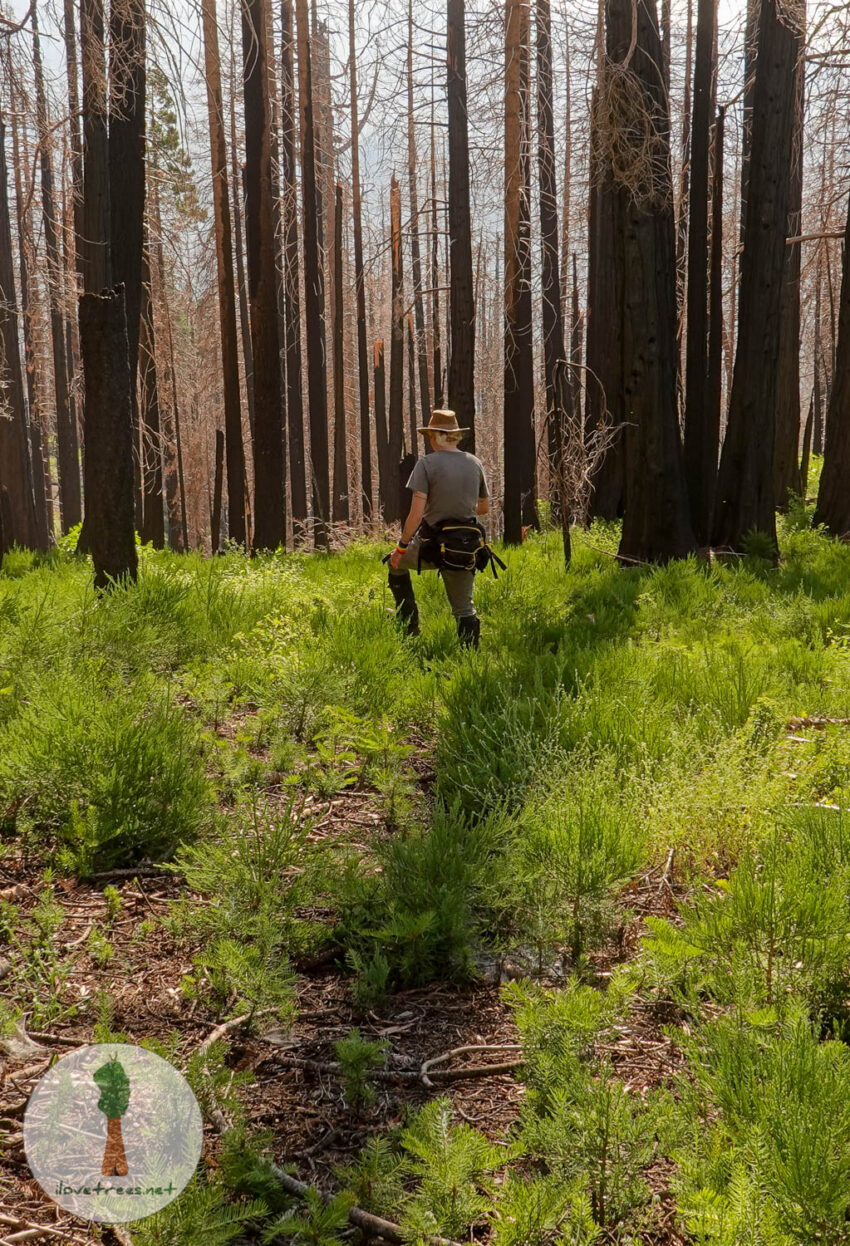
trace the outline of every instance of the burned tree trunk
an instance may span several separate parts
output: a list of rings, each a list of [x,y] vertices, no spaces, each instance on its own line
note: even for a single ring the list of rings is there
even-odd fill
[[[131,400],[133,413],[134,447],[138,446],[138,409],[136,391],[140,315],[145,177],[146,20],[145,0],[111,0],[110,9],[109,195],[110,209],[110,249],[113,284],[124,284],[128,344]],[[137,525],[142,523],[141,467],[138,455],[134,455]]]
[[[233,266],[231,222],[228,188],[227,154],[225,141],[220,62],[215,0],[202,0],[202,12],[205,73],[212,172],[224,408],[229,538],[241,545],[245,545],[245,463],[242,431],[236,314],[236,299]]]
[[[109,175],[106,62],[105,58],[103,0],[81,0],[80,17],[82,80],[83,143],[84,151],[81,266],[85,292],[97,293],[111,285]]]
[[[415,325],[415,339],[421,408],[423,415],[428,411],[430,403],[430,390],[427,347],[426,342],[420,243],[417,177],[417,158],[415,138],[414,119],[413,50],[413,0],[408,0],[407,83],[407,135],[408,157],[408,186],[410,210],[410,246]]]
[[[283,193],[283,230],[286,384],[286,398],[289,447],[290,493],[293,524],[305,524],[308,516],[302,384],[301,311],[297,181],[295,157],[296,113],[293,64],[294,36],[291,0],[281,0],[281,138]]]
[[[11,232],[5,147],[5,123],[0,113],[0,506],[2,510],[3,541],[7,550],[13,542],[28,547],[36,544],[37,534],[24,391],[19,348],[17,302],[13,275]]]
[[[130,397],[130,376],[123,287],[119,287],[102,295],[86,294],[79,300],[81,349],[86,390],[86,429],[85,488],[88,541],[94,564],[96,588],[101,589],[124,577],[137,578],[137,557],[135,544],[132,451],[132,411]]]
[[[385,364],[383,340],[376,340],[374,344],[374,387],[376,438],[379,484],[379,507],[384,518],[388,523],[396,505],[397,493],[395,487],[395,476],[390,459],[386,409]]]
[[[150,284],[151,280],[148,248],[146,244],[143,251],[142,274],[142,301],[140,311],[139,365],[141,456],[141,478],[143,505],[139,526],[141,539],[159,549],[164,547],[163,470],[162,443],[154,318]]]
[[[781,331],[781,314],[794,108],[794,74],[801,46],[799,6],[783,5],[781,14],[778,0],[762,0],[753,106],[751,150],[747,183],[745,239],[741,265],[738,338],[727,428],[719,471],[712,543],[741,551],[745,535],[753,529],[767,534],[773,548],[777,549],[773,483],[776,387]]]
[[[68,90],[71,167],[76,270],[82,277],[83,229],[83,154],[80,127],[80,107],[74,5],[73,0],[64,0],[64,36]]]
[[[443,373],[440,316],[439,265],[439,238],[436,170],[435,127],[432,102],[430,146],[431,198],[431,290],[432,294],[431,319],[433,391],[435,408],[441,408],[444,400],[443,393]]]
[[[471,430],[460,444],[463,449],[475,452],[475,407],[474,384],[475,349],[475,318],[471,232],[465,19],[465,0],[447,0],[447,85],[449,172],[449,233],[450,327],[448,401],[457,415],[459,425]]]
[[[528,10],[521,0],[507,0],[505,83],[505,331],[504,368],[504,540],[520,544],[523,526],[536,526],[535,454],[531,274],[530,207],[529,27]]]
[[[311,58],[311,43],[306,0],[297,0],[298,68],[301,124],[302,180],[307,351],[314,541],[316,548],[327,549],[329,544],[328,522],[330,517],[329,494],[329,466],[324,286],[321,239],[319,232],[319,213]]]
[[[713,475],[711,503],[707,532],[710,536],[712,524],[717,463],[719,454],[722,400],[723,348],[723,180],[724,108],[718,108],[713,134],[713,165],[711,207],[710,268],[707,379],[704,409],[707,444],[710,448]]]
[[[717,0],[698,0],[693,107],[691,134],[689,214],[687,237],[687,313],[684,458],[693,527],[698,541],[704,545],[709,541],[718,453],[718,431],[708,410],[707,376],[708,370],[708,226],[710,130],[714,107],[716,71],[716,24]]]
[[[40,394],[33,328],[33,316],[30,291],[29,265],[32,246],[31,207],[23,191],[21,156],[19,150],[18,126],[13,114],[12,122],[13,158],[15,177],[19,265],[25,368],[29,417],[29,451],[35,512],[35,541],[38,548],[45,550],[49,548],[53,537],[53,513],[49,469],[45,453],[40,420]],[[3,281],[14,279],[7,274]],[[0,303],[4,302],[4,296],[0,293]]]
[[[389,471],[397,477],[404,447],[403,396],[404,362],[404,342],[403,269],[401,223],[401,201],[398,181],[393,174],[390,193],[391,239],[391,333],[388,450]],[[400,496],[399,489],[391,485],[385,496],[385,517],[389,523],[402,518],[398,509]]]
[[[255,410],[253,455],[255,491],[253,549],[273,549],[285,544],[286,535],[283,448],[283,421],[275,257],[276,253],[272,185],[271,120],[268,84],[267,40],[268,0],[242,0],[242,41],[245,109],[246,167],[247,268],[253,357]]]
[[[359,123],[354,16],[355,12],[354,0],[349,0],[348,10],[349,58],[351,125],[351,171],[354,262],[360,427],[360,459],[363,518],[366,523],[372,518],[372,480],[368,358],[363,251],[361,191],[359,157]]]
[[[786,244],[783,282],[774,451],[774,497],[779,510],[787,509],[790,493],[800,493],[801,486],[799,473],[800,403],[800,297],[801,243]],[[796,65],[794,88],[795,98],[790,177],[787,237],[797,237],[801,234],[803,175],[805,58],[801,54]]]
[[[334,312],[333,316],[334,396],[334,412],[335,424],[333,483],[333,521],[348,523],[350,516],[349,512],[344,363],[344,332],[342,241],[342,226],[343,194],[341,185],[336,185],[334,224]]]
[[[50,316],[56,415],[56,435],[61,525],[65,531],[80,522],[82,507],[76,428],[69,401],[68,378],[62,291],[63,277],[57,234],[57,214],[54,189],[52,150],[38,29],[37,10],[33,7],[32,20],[33,42],[33,57],[40,156],[43,223],[47,264],[47,286]]]
[[[558,232],[558,215],[552,89],[551,13],[549,0],[536,0],[538,162],[543,346],[551,501],[555,517],[559,516],[562,503],[560,495],[562,484],[565,404],[571,404],[572,394],[570,387],[556,386],[557,365],[566,359]]]
[[[588,518],[615,519],[622,515],[624,491],[624,446],[622,428],[624,421],[622,359],[623,254],[616,213],[616,195],[610,161],[602,141],[603,125],[599,113],[599,87],[592,93],[591,124],[588,291],[585,322],[587,379],[585,393],[585,431],[590,436],[604,423],[616,429],[609,448],[593,474],[592,489]]]
[[[846,487],[850,470],[850,197],[845,230],[836,358],[836,366],[827,409],[823,466],[820,479],[817,504],[813,520],[814,525],[824,524],[831,534],[846,540],[850,535],[850,490]]]
[[[238,296],[240,337],[244,364],[250,435],[253,442],[255,408],[253,354],[250,331],[250,316],[248,306],[247,284],[245,274],[243,213],[244,201],[244,190],[237,143],[235,105],[235,91],[231,91],[230,106],[231,176],[234,220],[233,234],[236,266],[236,285]],[[246,514],[250,508],[246,491]],[[231,59],[231,71],[234,72]]]
[[[622,116],[622,133],[631,139],[617,166],[617,212],[623,244],[623,381],[627,425],[625,435],[625,501],[620,556],[630,560],[661,561],[685,555],[694,548],[683,469],[676,399],[677,354],[676,337],[675,242],[667,96],[658,73],[662,52],[655,0],[638,0],[634,11],[629,0],[607,0],[607,55],[603,85],[610,107]]]
[[[223,430],[216,428],[215,437],[215,466],[213,496],[210,510],[211,522],[211,551],[214,555],[219,552],[221,541],[221,524],[225,445],[225,434]]]

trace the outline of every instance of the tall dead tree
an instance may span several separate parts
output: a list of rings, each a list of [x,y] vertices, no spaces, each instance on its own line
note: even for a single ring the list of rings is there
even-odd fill
[[[51,131],[47,110],[36,6],[32,9],[33,59],[40,158],[42,214],[47,264],[47,287],[50,316],[56,419],[56,437],[59,483],[60,516],[63,530],[67,530],[80,522],[82,508],[81,499],[77,432],[70,405],[63,305],[63,274],[57,227],[58,216],[54,186]]]
[[[708,333],[707,378],[704,412],[714,454],[714,483],[716,487],[716,466],[719,453],[722,399],[723,353],[724,328],[723,321],[723,190],[724,165],[723,158],[725,109],[721,106],[718,110],[713,130],[712,153],[712,177]]]
[[[504,359],[504,539],[512,544],[522,541],[522,527],[536,525],[536,445],[535,441],[531,275],[530,192],[529,8],[521,0],[506,0],[505,85],[505,336]]]
[[[36,544],[37,534],[24,390],[19,347],[17,301],[14,281],[5,142],[5,122],[0,112],[0,528],[2,535],[0,554],[14,543],[29,547]]]
[[[13,158],[18,238],[20,289],[20,306],[23,330],[25,372],[27,389],[29,446],[36,525],[36,545],[42,549],[48,549],[53,537],[53,510],[49,468],[41,425],[40,391],[33,322],[34,318],[30,287],[30,258],[34,250],[32,232],[32,214],[29,197],[24,194],[22,172],[24,165],[29,168],[29,160],[24,158],[19,149],[18,123],[13,111],[12,118]],[[13,91],[12,102],[15,107],[15,96]]]
[[[450,341],[449,346],[448,401],[457,415],[459,425],[471,429],[461,444],[463,449],[475,452],[475,402],[474,379],[475,357],[475,317],[471,231],[465,18],[465,0],[447,0],[447,93],[449,168],[448,204],[450,305],[449,310]]]
[[[625,500],[620,556],[628,560],[661,561],[685,555],[694,548],[683,468],[676,398],[677,355],[676,336],[675,240],[669,142],[670,127],[667,94],[658,68],[663,59],[655,0],[608,0],[607,5],[607,54],[602,85],[601,113],[618,120],[608,140],[619,145],[615,167],[616,209],[623,250],[623,299],[620,311],[622,317],[624,406],[627,423],[625,434]]]
[[[301,127],[302,195],[304,231],[305,298],[308,374],[308,406],[309,410],[314,541],[317,548],[328,549],[330,508],[326,350],[324,308],[324,282],[321,237],[319,230],[319,210],[311,58],[311,42],[307,0],[297,0],[296,9],[297,24],[299,92]]]
[[[305,525],[308,516],[302,383],[301,313],[297,175],[295,153],[296,113],[294,71],[294,53],[295,41],[291,0],[281,0],[281,144],[283,195],[283,268],[285,327],[286,397],[289,450],[290,496],[293,524]]]
[[[600,459],[592,476],[592,489],[588,518],[617,519],[622,513],[624,490],[624,443],[622,429],[624,422],[622,315],[623,287],[623,252],[616,211],[616,195],[611,160],[605,138],[609,121],[603,114],[600,96],[605,50],[602,42],[597,47],[598,79],[592,93],[588,238],[588,279],[585,325],[585,356],[587,371],[585,394],[585,431],[589,438],[606,422],[615,430],[606,454]],[[603,39],[602,4],[600,0],[599,40]]]
[[[253,441],[255,403],[254,398],[254,373],[247,285],[245,271],[243,218],[245,197],[242,170],[240,164],[236,124],[236,90],[230,89],[230,116],[231,180],[233,207],[233,236],[236,266],[236,285],[238,297],[240,337],[244,365],[246,394],[251,437]],[[235,68],[231,56],[231,81],[235,83]],[[246,494],[246,511],[248,500]]]
[[[392,513],[398,493],[396,486],[396,475],[390,460],[386,407],[385,362],[384,340],[375,340],[373,348],[375,418],[377,458],[378,462],[379,506],[384,519],[389,521],[387,511]]]
[[[235,292],[227,163],[216,8],[215,0],[202,0],[202,15],[205,75],[212,175],[223,389],[229,538],[242,546],[246,541],[245,518],[245,462],[242,430]]]
[[[343,279],[342,227],[343,215],[343,187],[337,183],[335,197],[334,230],[334,307],[333,311],[334,405],[335,434],[334,439],[333,492],[332,518],[336,522],[348,523],[350,518],[347,455],[345,396]]]
[[[81,46],[83,141],[84,150],[81,267],[85,292],[98,293],[111,285],[110,234],[108,116],[103,0],[80,0],[80,40]]]
[[[558,219],[552,85],[551,13],[549,0],[536,0],[538,166],[543,348],[546,401],[547,436],[553,504],[556,515],[560,512],[559,488],[561,481],[565,418],[572,399],[572,389],[555,384],[559,377],[566,378],[566,370],[557,368],[558,362],[566,359],[558,232]]]
[[[404,364],[403,250],[402,246],[400,186],[393,174],[390,192],[391,252],[391,338],[388,428],[388,456],[389,472],[397,479],[404,448],[404,424],[403,401]],[[399,512],[399,486],[391,481],[386,491],[384,513],[386,521],[392,522],[402,517]]]
[[[773,473],[777,373],[780,347],[782,294],[789,195],[789,181],[794,113],[794,75],[802,40],[801,3],[762,0],[759,21],[758,49],[753,98],[752,128],[738,320],[738,337],[727,428],[719,470],[712,544],[741,550],[745,536],[753,529],[766,533],[772,546],[777,549]]]
[[[432,96],[430,136],[431,210],[431,275],[430,280],[432,297],[431,304],[432,371],[433,379],[434,406],[438,409],[443,406],[443,369],[440,315],[439,258],[439,245],[440,235],[438,225],[439,216],[437,194],[435,126],[433,99]]]
[[[786,510],[791,493],[800,493],[801,487],[798,460],[801,416],[800,401],[800,297],[801,243],[796,242],[786,245],[783,284],[774,450],[774,498],[779,509]],[[796,65],[794,88],[795,100],[790,175],[787,236],[798,237],[801,233],[803,182],[805,58],[800,56]]]
[[[246,148],[245,180],[246,184],[247,270],[253,357],[255,411],[253,437],[254,480],[254,549],[273,549],[285,544],[286,531],[283,447],[283,422],[276,275],[276,247],[272,181],[271,117],[268,83],[269,74],[267,37],[268,0],[242,0],[242,41]]]
[[[408,0],[407,77],[407,129],[408,187],[410,214],[410,236],[411,274],[414,307],[416,356],[418,369],[420,404],[423,414],[430,409],[430,388],[427,345],[426,340],[419,224],[419,209],[417,179],[417,158],[414,117],[413,46],[414,31],[413,0]]]
[[[71,170],[76,266],[78,273],[82,276],[83,194],[83,151],[80,118],[79,80],[77,58],[77,46],[74,7],[74,0],[64,0],[64,35],[69,112],[68,121],[70,138]]]
[[[368,522],[372,516],[372,480],[368,358],[362,226],[362,210],[359,153],[359,116],[355,37],[355,0],[348,0],[349,68],[351,135],[351,161],[352,207],[357,343],[360,432],[360,460],[362,504],[364,521]]]
[[[848,198],[848,210],[844,238],[842,276],[838,316],[836,366],[827,409],[824,451],[824,457],[813,524],[822,524],[835,536],[847,539],[850,534],[850,492],[847,487],[848,475],[850,471],[850,198]]]
[[[687,311],[684,457],[693,526],[698,541],[704,545],[709,541],[719,447],[719,429],[708,406],[707,376],[708,370],[708,279],[709,269],[708,236],[710,135],[716,91],[716,40],[717,0],[698,0],[692,124],[691,128],[689,216],[687,235]]]
[[[161,550],[165,543],[162,439],[153,301],[151,295],[151,278],[148,243],[146,239],[143,249],[142,272],[142,299],[140,311],[139,356],[140,421],[141,435],[141,475],[143,511],[139,526],[141,540]]]
[[[113,283],[124,285],[129,374],[135,448],[139,445],[138,431],[139,423],[136,389],[141,298],[143,231],[145,191],[146,0],[110,0],[109,108],[110,250]],[[137,451],[134,455],[137,524],[142,523],[141,466]]]

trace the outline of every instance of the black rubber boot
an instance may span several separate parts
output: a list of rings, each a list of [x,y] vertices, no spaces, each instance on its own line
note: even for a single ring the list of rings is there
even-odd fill
[[[457,623],[458,636],[463,647],[467,647],[479,648],[480,627],[480,620],[477,616],[459,617]]]
[[[418,610],[412,585],[411,577],[409,572],[404,572],[400,574],[389,573],[389,585],[396,604],[396,616],[398,621],[409,635],[418,635],[420,630]]]

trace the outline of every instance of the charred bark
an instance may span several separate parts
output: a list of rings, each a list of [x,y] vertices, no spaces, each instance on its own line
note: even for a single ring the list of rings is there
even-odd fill
[[[302,385],[301,316],[298,202],[295,151],[296,114],[293,65],[294,37],[291,0],[281,0],[281,137],[283,196],[283,242],[285,329],[286,397],[289,450],[290,494],[293,525],[305,525],[308,515]]]
[[[465,0],[447,0],[447,89],[449,168],[449,269],[450,291],[449,325],[450,329],[448,391],[448,400],[457,416],[459,425],[471,429],[461,443],[461,448],[475,452],[475,406],[474,383],[475,351],[475,318],[471,232],[465,19]]]
[[[17,301],[13,275],[11,232],[5,146],[5,123],[0,113],[0,491],[3,507],[2,521],[3,541],[7,550],[14,543],[29,547],[36,543],[37,535],[24,391],[19,346]]]
[[[272,183],[271,117],[268,84],[267,36],[268,0],[242,0],[242,37],[246,148],[246,175],[247,271],[253,357],[255,410],[253,436],[254,479],[254,528],[252,548],[273,549],[285,544],[286,534],[283,447],[283,420],[275,253],[276,247]]]
[[[324,283],[321,238],[319,231],[319,212],[311,57],[311,41],[306,0],[297,0],[298,69],[301,125],[302,181],[308,386],[314,539],[316,548],[327,549],[329,545],[329,465]]]
[[[799,471],[800,407],[800,297],[801,243],[786,244],[783,282],[774,451],[774,494],[777,507],[783,511],[787,509],[790,494],[798,494],[802,491]],[[803,177],[805,61],[800,55],[796,67],[794,88],[795,98],[790,177],[787,237],[797,237],[801,234]]]
[[[566,358],[560,266],[552,85],[551,13],[549,0],[536,0],[537,99],[539,211],[541,258],[542,321],[548,452],[550,479],[550,493],[554,517],[558,517],[562,503],[560,496],[563,470],[564,421],[568,414],[564,409],[565,402],[570,404],[573,396],[570,386],[556,385],[556,369]]]
[[[689,214],[687,252],[687,313],[684,458],[692,521],[697,540],[705,546],[709,541],[718,455],[718,431],[708,410],[708,287],[709,265],[708,241],[710,132],[715,100],[717,0],[698,0],[692,124],[691,133]]]
[[[521,0],[506,0],[505,117],[505,342],[504,365],[504,539],[511,543],[521,543],[523,527],[537,526],[536,505],[533,357],[531,279],[530,197],[529,34],[528,10]]]
[[[360,459],[362,504],[364,521],[371,521],[373,508],[372,487],[371,439],[369,396],[369,382],[362,228],[362,215],[359,155],[359,118],[354,17],[355,11],[354,0],[349,0],[348,10],[349,58],[351,125],[351,163],[354,270],[355,282],[360,433]]]
[[[334,392],[334,413],[335,423],[333,480],[334,484],[333,501],[333,521],[348,523],[350,518],[347,455],[344,361],[344,331],[342,237],[343,194],[341,185],[336,185],[334,224],[334,312],[333,316]]]
[[[119,287],[102,295],[86,294],[80,300],[81,349],[86,392],[86,431],[85,486],[88,541],[94,564],[96,588],[103,589],[125,577],[134,580],[138,571],[135,541],[132,454],[132,411],[130,397],[130,378],[123,288]]]
[[[404,347],[403,266],[400,187],[394,175],[391,180],[390,201],[391,235],[391,337],[388,437],[389,471],[397,476],[404,449],[404,415],[403,411]],[[402,518],[399,509],[400,496],[398,488],[390,487],[386,493],[384,516],[388,523]]]
[[[37,9],[33,8],[32,17],[34,74],[39,142],[43,224],[47,265],[47,286],[50,316],[56,419],[56,435],[61,525],[65,531],[80,522],[82,509],[77,438],[69,400],[68,377],[63,306],[63,274],[57,234],[57,211],[54,184],[52,149],[43,74],[37,15]]]
[[[785,3],[779,13],[779,0],[762,0],[759,24],[758,58],[753,96],[752,136],[747,188],[745,238],[741,262],[739,326],[727,430],[719,469],[713,537],[713,544],[741,551],[745,537],[752,529],[764,532],[777,553],[773,477],[777,369],[779,360],[782,297],[794,108],[794,74],[802,42],[798,11]]]
[[[140,311],[139,364],[141,465],[143,508],[139,526],[142,541],[160,549],[164,547],[165,538],[163,498],[163,475],[162,442],[156,351],[156,339],[150,283],[151,277],[147,245],[143,251],[142,274],[142,299]]]
[[[607,0],[607,74],[616,76],[605,84],[608,91],[618,90],[617,74],[627,73],[632,77],[622,103],[626,111],[624,127],[632,136],[648,126],[648,146],[640,145],[626,155],[616,186],[617,210],[623,242],[623,382],[627,425],[625,435],[625,501],[620,556],[629,560],[662,561],[686,555],[695,545],[689,514],[676,403],[677,350],[676,343],[675,237],[669,149],[669,120],[666,91],[658,73],[662,52],[655,0],[637,0],[636,11],[628,0]],[[637,17],[632,62],[623,67],[632,39],[632,13]]]
[[[245,466],[240,393],[236,312],[236,297],[233,267],[232,238],[219,50],[215,0],[202,0],[204,55],[213,193],[224,409],[229,538],[240,545],[246,543],[244,482]]]
[[[832,535],[845,539],[850,538],[850,492],[846,486],[850,469],[850,198],[848,198],[848,211],[844,238],[842,275],[838,317],[836,363],[826,419],[824,458],[813,525],[823,524]]]

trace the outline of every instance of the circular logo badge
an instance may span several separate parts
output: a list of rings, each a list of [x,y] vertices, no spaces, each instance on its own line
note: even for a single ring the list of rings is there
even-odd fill
[[[124,1044],[101,1044],[82,1047],[59,1060],[39,1081],[29,1099],[24,1118],[23,1143],[29,1166],[44,1192],[67,1211],[85,1219],[107,1223],[122,1223],[149,1216],[173,1201],[190,1180],[200,1157],[202,1142],[202,1117],[196,1098],[182,1074],[167,1061],[139,1046]]]

